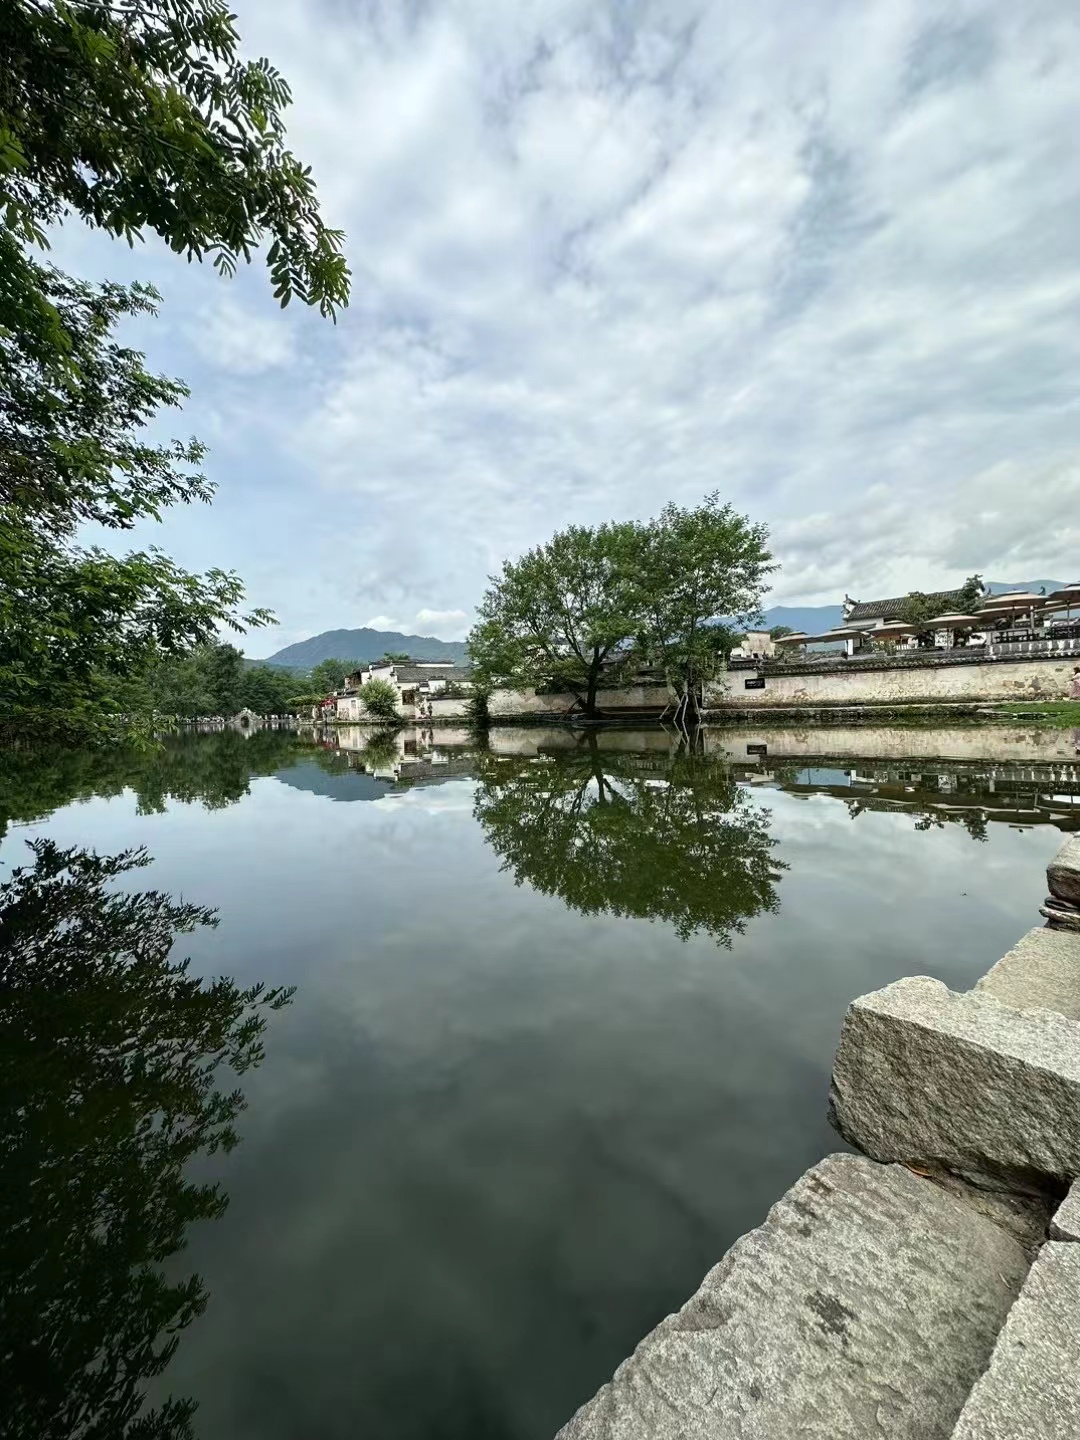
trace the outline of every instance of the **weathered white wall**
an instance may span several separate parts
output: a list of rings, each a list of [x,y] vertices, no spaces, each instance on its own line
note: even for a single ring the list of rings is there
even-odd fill
[[[338,697],[336,716],[338,722],[364,723],[365,721],[372,722],[375,718],[370,716],[365,705],[357,694]],[[415,719],[417,706],[398,703],[397,714],[404,720]]]
[[[489,715],[494,718],[538,714],[560,714],[569,712],[576,707],[575,697],[566,693],[547,693],[538,695],[532,687],[517,691],[500,689],[492,692],[488,702]],[[622,689],[602,691],[598,699],[599,707],[606,712],[623,709],[662,708],[674,699],[666,686],[631,686]]]
[[[786,674],[765,674],[765,688],[746,690],[743,683],[746,672],[730,672],[725,685],[711,688],[706,701],[710,708],[763,708],[773,706],[851,705],[1013,699],[1065,698],[1077,658],[1069,657],[999,663],[907,667],[875,670],[856,669]]]
[[[564,713],[574,705],[574,697],[566,694],[548,694],[537,696],[535,689],[530,687],[519,691],[499,689],[493,691],[488,698],[488,714],[493,717],[510,717],[540,713]]]
[[[422,722],[424,718],[441,719],[458,719],[468,717],[468,702],[467,698],[434,696],[424,704],[425,714],[417,717]],[[426,714],[427,704],[431,705],[431,714],[429,718]]]

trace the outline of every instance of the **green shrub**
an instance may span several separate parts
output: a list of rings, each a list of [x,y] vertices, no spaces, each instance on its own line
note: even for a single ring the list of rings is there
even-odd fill
[[[374,718],[380,720],[396,720],[400,718],[398,714],[398,694],[396,688],[386,680],[374,679],[369,681],[361,687],[359,694],[369,714]]]

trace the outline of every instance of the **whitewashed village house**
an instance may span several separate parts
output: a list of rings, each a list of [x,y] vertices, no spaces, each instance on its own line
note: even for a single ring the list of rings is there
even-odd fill
[[[472,669],[451,661],[410,659],[406,662],[378,661],[360,667],[346,676],[342,691],[336,698],[336,718],[340,721],[363,721],[366,713],[360,691],[371,679],[389,682],[397,690],[399,714],[405,719],[458,718],[466,713],[467,693],[472,687]]]

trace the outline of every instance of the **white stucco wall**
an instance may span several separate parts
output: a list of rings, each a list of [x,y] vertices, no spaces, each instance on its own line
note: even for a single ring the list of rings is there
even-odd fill
[[[339,723],[344,722],[362,723],[371,719],[365,705],[357,694],[337,698],[336,718]],[[416,706],[398,703],[397,713],[402,719],[411,720],[416,716]]]
[[[488,701],[488,713],[493,718],[539,714],[566,714],[577,707],[575,697],[566,693],[550,693],[538,694],[533,687],[518,691],[501,689],[492,692]],[[673,700],[671,692],[665,686],[631,686],[622,689],[602,691],[598,697],[598,704],[603,711],[615,711],[621,709],[662,708]]]
[[[1075,655],[1058,658],[997,663],[926,666],[873,670],[859,669],[766,675],[764,689],[745,689],[746,672],[732,671],[726,678],[726,685],[713,687],[706,698],[709,708],[753,709],[780,706],[851,705],[1013,699],[1066,698],[1074,666],[1080,662]]]
[[[426,702],[424,708],[430,703],[432,719],[458,719],[467,717],[469,713],[468,704],[468,699],[463,697],[444,697],[436,695]],[[418,716],[421,721],[428,716]]]

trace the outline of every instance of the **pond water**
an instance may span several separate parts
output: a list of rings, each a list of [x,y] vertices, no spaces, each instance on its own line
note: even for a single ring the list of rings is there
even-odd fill
[[[825,1120],[829,1066],[847,1002],[902,975],[924,973],[966,989],[1038,919],[1046,865],[1066,829],[1080,828],[1080,766],[1069,734],[984,730],[715,731],[690,752],[665,732],[494,732],[484,748],[463,734],[403,732],[395,741],[344,730],[320,743],[277,732],[184,737],[152,755],[65,753],[2,761],[0,882],[37,836],[108,852],[143,844],[155,863],[125,882],[218,908],[220,926],[180,938],[195,974],[297,987],[291,1005],[270,1018],[264,1064],[245,1074],[240,1147],[197,1160],[198,1178],[221,1182],[231,1198],[224,1218],[193,1224],[168,1274],[201,1273],[210,1297],[151,1393],[195,1398],[199,1439],[547,1440],[662,1316],[683,1302],[737,1235],[754,1226],[799,1172],[840,1144]]]

